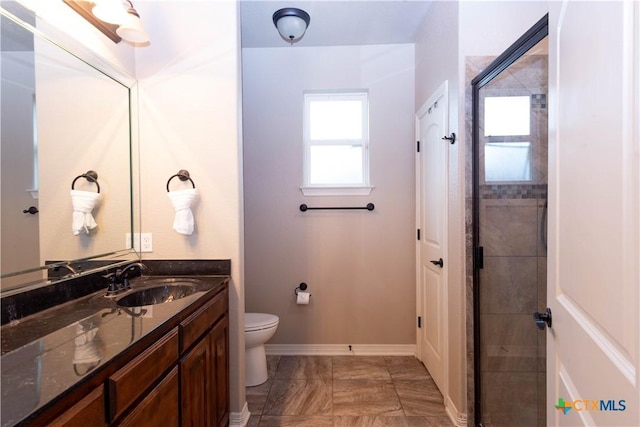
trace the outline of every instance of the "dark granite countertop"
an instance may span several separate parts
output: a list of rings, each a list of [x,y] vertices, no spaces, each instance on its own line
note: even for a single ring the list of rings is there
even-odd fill
[[[229,281],[229,275],[186,276],[201,281],[195,293],[173,301],[140,307],[124,308],[104,296],[104,289],[4,325],[0,329],[2,356],[0,360],[1,379],[1,427],[16,425],[108,365],[112,360],[149,334],[178,315],[205,295]],[[143,277],[131,281],[132,290],[143,288],[153,278]]]

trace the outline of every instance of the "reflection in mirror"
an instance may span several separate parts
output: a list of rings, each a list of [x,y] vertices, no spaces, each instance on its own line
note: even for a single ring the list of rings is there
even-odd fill
[[[0,29],[2,86],[0,130],[1,140],[1,289],[5,291],[27,283],[31,285],[54,278],[69,277],[92,268],[90,258],[100,256],[102,260],[95,265],[104,266],[114,256],[116,261],[133,257],[124,236],[132,231],[132,217],[130,119],[130,89],[32,30],[24,22],[37,27],[37,17],[19,6],[20,20],[16,20],[16,2],[2,3]],[[71,198],[72,184],[76,178],[90,170],[97,171],[100,192],[98,196],[96,182],[86,179],[75,180],[74,189],[97,201],[90,212],[97,227],[75,234],[72,229],[74,214]],[[58,267],[49,271],[41,266],[56,262]],[[81,259],[79,272],[73,261]],[[31,274],[17,276],[17,271]],[[71,269],[59,267],[71,264]]]

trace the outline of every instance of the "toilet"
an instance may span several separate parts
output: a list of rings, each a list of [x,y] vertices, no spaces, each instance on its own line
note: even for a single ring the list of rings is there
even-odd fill
[[[266,382],[268,378],[266,356],[264,344],[274,335],[279,323],[279,317],[273,314],[259,313],[245,313],[245,349],[246,375],[245,386],[255,386]]]

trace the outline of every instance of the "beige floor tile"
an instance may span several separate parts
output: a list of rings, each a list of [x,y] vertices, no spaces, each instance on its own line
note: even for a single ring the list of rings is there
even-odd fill
[[[274,379],[263,412],[264,415],[332,415],[332,386],[330,381],[318,380],[284,380]]]
[[[433,427],[429,419],[425,417],[388,416],[336,416],[334,419],[334,427]]]
[[[276,379],[315,379],[332,380],[332,360],[330,356],[282,356],[279,363],[275,376]]]
[[[434,417],[447,416],[444,407],[443,398],[432,379],[427,380],[395,380],[394,384],[404,411],[407,416],[421,416]]]
[[[401,405],[392,382],[383,380],[333,380],[333,411],[334,415],[374,415],[397,416],[404,415]]]
[[[279,362],[281,358],[281,356],[277,355],[267,355],[267,362],[268,378],[273,379],[275,376],[276,371],[279,365]]]
[[[385,357],[385,362],[392,379],[404,379],[408,380],[429,379],[430,375],[422,363],[416,358],[412,356],[407,356],[405,357]]]
[[[246,388],[247,400],[251,414],[249,427],[426,427],[453,427],[444,409],[442,396],[421,362],[412,357],[376,357],[354,356],[325,357],[315,356],[268,356],[269,381],[263,385]]]
[[[333,416],[263,416],[260,421],[259,427],[333,427]]]
[[[333,379],[359,379],[382,380],[387,380],[391,378],[385,362],[384,357],[366,356],[335,356],[333,359]]]
[[[246,398],[248,406],[249,412],[253,415],[258,415],[262,414],[263,409],[265,405],[271,386],[273,380],[269,380],[263,384],[256,386],[250,387],[246,387]]]
[[[414,424],[410,424],[409,427],[420,427],[424,426],[437,427],[456,427],[448,416],[441,416],[439,417],[408,417],[408,419],[421,418],[426,420],[427,424],[419,424],[420,420],[417,420],[418,423]]]

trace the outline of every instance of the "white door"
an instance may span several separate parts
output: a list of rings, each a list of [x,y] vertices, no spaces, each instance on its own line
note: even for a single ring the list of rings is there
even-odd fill
[[[418,357],[425,365],[440,390],[444,395],[446,350],[446,326],[445,317],[447,286],[446,233],[447,221],[447,184],[448,142],[442,138],[447,135],[448,101],[447,81],[445,81],[418,112],[416,119],[416,133],[418,137],[420,149],[416,156],[417,192],[417,227],[419,231],[419,239],[417,243],[417,311],[420,318],[417,341]]]
[[[640,347],[639,293],[640,281],[640,140],[639,136],[640,96],[639,60],[640,44],[640,2],[582,2],[566,1],[562,4],[552,4],[550,14],[550,82],[549,207],[548,304],[552,311],[552,327],[547,330],[547,420],[549,425],[568,426],[640,426],[640,420]]]

